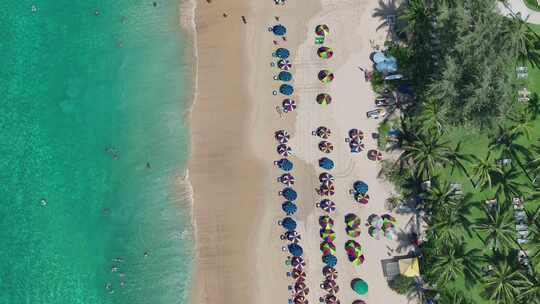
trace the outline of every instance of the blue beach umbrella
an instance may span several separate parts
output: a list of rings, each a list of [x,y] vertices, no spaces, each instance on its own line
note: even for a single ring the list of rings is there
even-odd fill
[[[294,91],[294,88],[290,85],[286,84],[282,84],[279,89],[280,93],[286,95],[292,95]]]
[[[295,213],[297,210],[297,206],[293,203],[289,201],[287,201],[282,204],[282,209],[287,215],[291,215]]]
[[[319,159],[319,166],[324,169],[329,170],[333,169],[334,167],[334,162],[330,159],[326,157],[322,157],[324,158]]]
[[[285,171],[289,171],[293,169],[293,164],[290,160],[283,158],[276,162],[276,165],[281,169]]]
[[[274,34],[278,36],[282,36],[286,34],[287,30],[283,25],[280,24],[273,26],[271,29]]]
[[[281,222],[281,224],[286,230],[291,231],[295,230],[297,225],[297,224],[293,219],[289,217],[285,217]]]
[[[382,62],[386,60],[387,59],[383,52],[378,51],[380,52],[375,52],[372,58],[373,62],[377,64]]]
[[[379,72],[386,73],[393,73],[397,71],[397,62],[395,58],[391,57],[381,62],[376,64],[375,67]]]
[[[291,81],[292,79],[292,74],[289,72],[285,71],[281,71],[278,75],[278,80],[283,81]]]
[[[282,194],[285,199],[289,201],[293,201],[296,200],[297,196],[297,194],[295,190],[291,188],[287,187],[288,188],[283,189]]]
[[[322,258],[323,263],[330,267],[335,267],[337,264],[337,259],[334,255],[328,254],[326,256],[325,254]]]
[[[288,249],[291,255],[296,256],[294,257],[299,257],[303,255],[303,250],[301,246],[295,243],[293,243],[288,245]]]
[[[368,192],[368,186],[365,182],[361,181],[356,181],[355,183],[354,181],[353,187],[356,192],[364,194]]]
[[[290,53],[288,49],[284,48],[278,48],[275,52],[275,56],[279,58],[284,59],[288,58],[290,55]]]

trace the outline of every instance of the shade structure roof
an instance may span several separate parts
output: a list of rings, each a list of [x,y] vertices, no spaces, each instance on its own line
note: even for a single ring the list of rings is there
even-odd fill
[[[293,77],[291,73],[286,71],[281,71],[278,75],[278,80],[283,81],[291,81]]]
[[[358,279],[353,279],[351,283],[351,286],[354,291],[360,295],[363,295],[367,293],[368,291],[368,285],[364,280],[360,279],[356,278]]]
[[[377,51],[379,52],[375,52],[372,57],[373,62],[377,64],[378,63],[382,62],[386,60],[386,57],[383,52]]]
[[[386,60],[383,61],[376,64],[375,67],[377,70],[378,71],[384,73],[393,73],[397,71],[397,61],[395,58],[391,57]]]
[[[282,84],[279,89],[280,93],[286,95],[292,95],[294,92],[294,88],[290,85],[286,84]]]
[[[405,276],[410,277],[416,277],[420,276],[420,268],[418,258],[414,257],[416,258],[401,259],[398,261],[399,269],[400,273]]]
[[[271,28],[271,29],[274,34],[278,36],[282,36],[286,34],[287,30],[283,25],[279,24],[276,25]]]
[[[284,48],[278,48],[275,52],[275,56],[279,58],[284,59],[288,58],[290,55],[290,53],[288,49]]]

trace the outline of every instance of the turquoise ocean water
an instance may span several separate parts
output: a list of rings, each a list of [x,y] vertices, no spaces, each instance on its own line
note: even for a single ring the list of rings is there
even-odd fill
[[[193,249],[189,205],[174,177],[183,175],[186,162],[188,136],[183,119],[187,98],[185,77],[189,68],[182,61],[186,40],[178,25],[178,0],[149,0],[1,0],[0,8],[0,304],[185,303],[189,289]]]

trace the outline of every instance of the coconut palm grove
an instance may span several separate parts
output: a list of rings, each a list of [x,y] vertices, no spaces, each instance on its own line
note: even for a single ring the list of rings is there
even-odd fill
[[[398,292],[405,293],[423,303],[540,303],[540,122],[538,96],[540,92],[540,26],[530,24],[518,14],[502,11],[502,4],[497,1],[475,0],[411,0],[403,7],[397,9],[395,39],[385,45],[386,52],[398,59],[402,80],[384,81],[384,75],[373,75],[373,88],[382,94],[389,91],[409,92],[398,96],[399,101],[380,128],[379,146],[392,152],[395,158],[383,161],[381,175],[396,185],[397,195],[387,201],[390,208],[405,208],[415,213],[419,230],[419,250],[421,277],[415,279],[399,277],[392,283]]]

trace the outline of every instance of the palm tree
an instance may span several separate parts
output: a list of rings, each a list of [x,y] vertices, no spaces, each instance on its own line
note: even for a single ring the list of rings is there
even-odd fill
[[[423,200],[425,205],[426,211],[430,214],[439,214],[443,216],[447,215],[450,211],[458,206],[459,200],[455,190],[448,182],[439,182],[435,179],[431,187],[424,194]]]
[[[517,269],[511,266],[506,259],[502,258],[493,266],[493,268],[484,279],[485,292],[484,293],[488,298],[496,303],[507,304],[512,304],[516,303],[516,297],[520,294],[521,288],[525,287],[525,282],[527,282],[526,276]]]
[[[462,243],[442,247],[439,253],[432,256],[433,262],[429,270],[429,276],[433,277],[437,283],[437,286],[443,286],[461,277],[465,277],[467,282],[471,282],[478,278],[479,270],[479,264],[483,261],[480,255],[480,250],[475,248],[467,250],[465,249],[465,245]]]
[[[529,140],[530,140],[532,129],[533,131],[532,119],[531,115],[528,109],[523,109],[519,110],[509,117],[509,120],[513,122],[509,129],[510,133],[515,134],[519,136],[525,136]]]
[[[470,154],[463,153],[461,150],[461,146],[462,142],[458,142],[453,150],[451,150],[448,156],[452,166],[451,175],[453,172],[454,168],[458,168],[468,179],[473,187],[476,188],[476,185],[471,177],[464,164],[466,162],[470,163],[471,161],[475,161],[477,160],[475,156]]]
[[[439,135],[443,133],[448,122],[447,121],[446,113],[442,110],[442,104],[434,99],[430,99],[423,103],[423,109],[420,118],[422,120],[424,127],[436,130]]]
[[[493,251],[497,251],[506,252],[516,244],[515,236],[514,223],[512,219],[512,215],[506,205],[499,202],[497,206],[492,208],[484,208],[484,217],[478,220],[472,227],[478,234],[479,238],[483,240],[486,245],[491,247]]]
[[[487,187],[491,188],[493,183],[493,177],[499,175],[503,174],[502,170],[499,165],[495,163],[491,156],[491,151],[489,151],[486,157],[482,160],[478,160],[478,162],[473,165],[472,172],[472,179],[476,180],[476,186],[480,186],[483,188]]]
[[[402,146],[403,152],[399,158],[400,164],[406,164],[413,167],[417,176],[424,179],[428,179],[431,178],[437,167],[447,165],[450,161],[449,157],[450,151],[447,141],[443,141],[440,136],[428,132],[427,134],[421,133],[417,134],[413,140],[405,142]]]
[[[515,57],[519,59],[524,64],[528,61],[534,66],[538,67],[540,63],[540,56],[538,52],[539,38],[537,34],[529,27],[526,21],[522,19],[520,15],[518,14],[509,19],[507,25],[507,29],[505,35],[509,50],[514,53]]]
[[[518,181],[520,175],[518,171],[512,167],[509,169],[503,170],[503,174],[498,177],[495,181],[497,186],[496,193],[499,198],[503,198],[509,201],[516,196],[520,196],[524,192],[523,190],[526,186]]]
[[[472,304],[471,300],[464,297],[462,291],[451,290],[447,290],[445,289],[441,295],[440,301],[441,303],[450,304]]]
[[[497,130],[497,134],[490,144],[489,147],[492,149],[496,149],[500,151],[501,157],[505,157],[510,159],[518,165],[530,181],[533,182],[528,172],[522,163],[520,157],[522,155],[527,158],[531,157],[528,149],[517,143],[517,140],[524,134],[523,127],[511,127],[509,128],[499,125]]]
[[[540,177],[540,143],[539,145],[538,143],[531,146],[531,150],[535,151],[535,156],[529,161],[527,165],[529,169],[530,172],[534,178],[533,179],[533,183],[536,183],[538,178]]]
[[[430,15],[429,9],[424,0],[409,0],[403,14],[399,18],[407,23],[407,24],[403,30],[410,35],[414,35],[418,31],[419,27],[423,26],[429,21]]]
[[[529,278],[523,282],[525,286],[526,287],[523,287],[519,294],[518,298],[522,303],[533,304],[540,304],[540,280],[536,275],[535,277],[534,275]]]
[[[453,243],[457,243],[462,241],[465,234],[470,234],[470,228],[471,223],[467,216],[469,213],[469,205],[464,202],[460,202],[458,208],[452,209],[448,212],[446,214],[442,212],[434,215],[431,220],[428,230],[428,234],[432,236],[436,241],[446,246]]]

